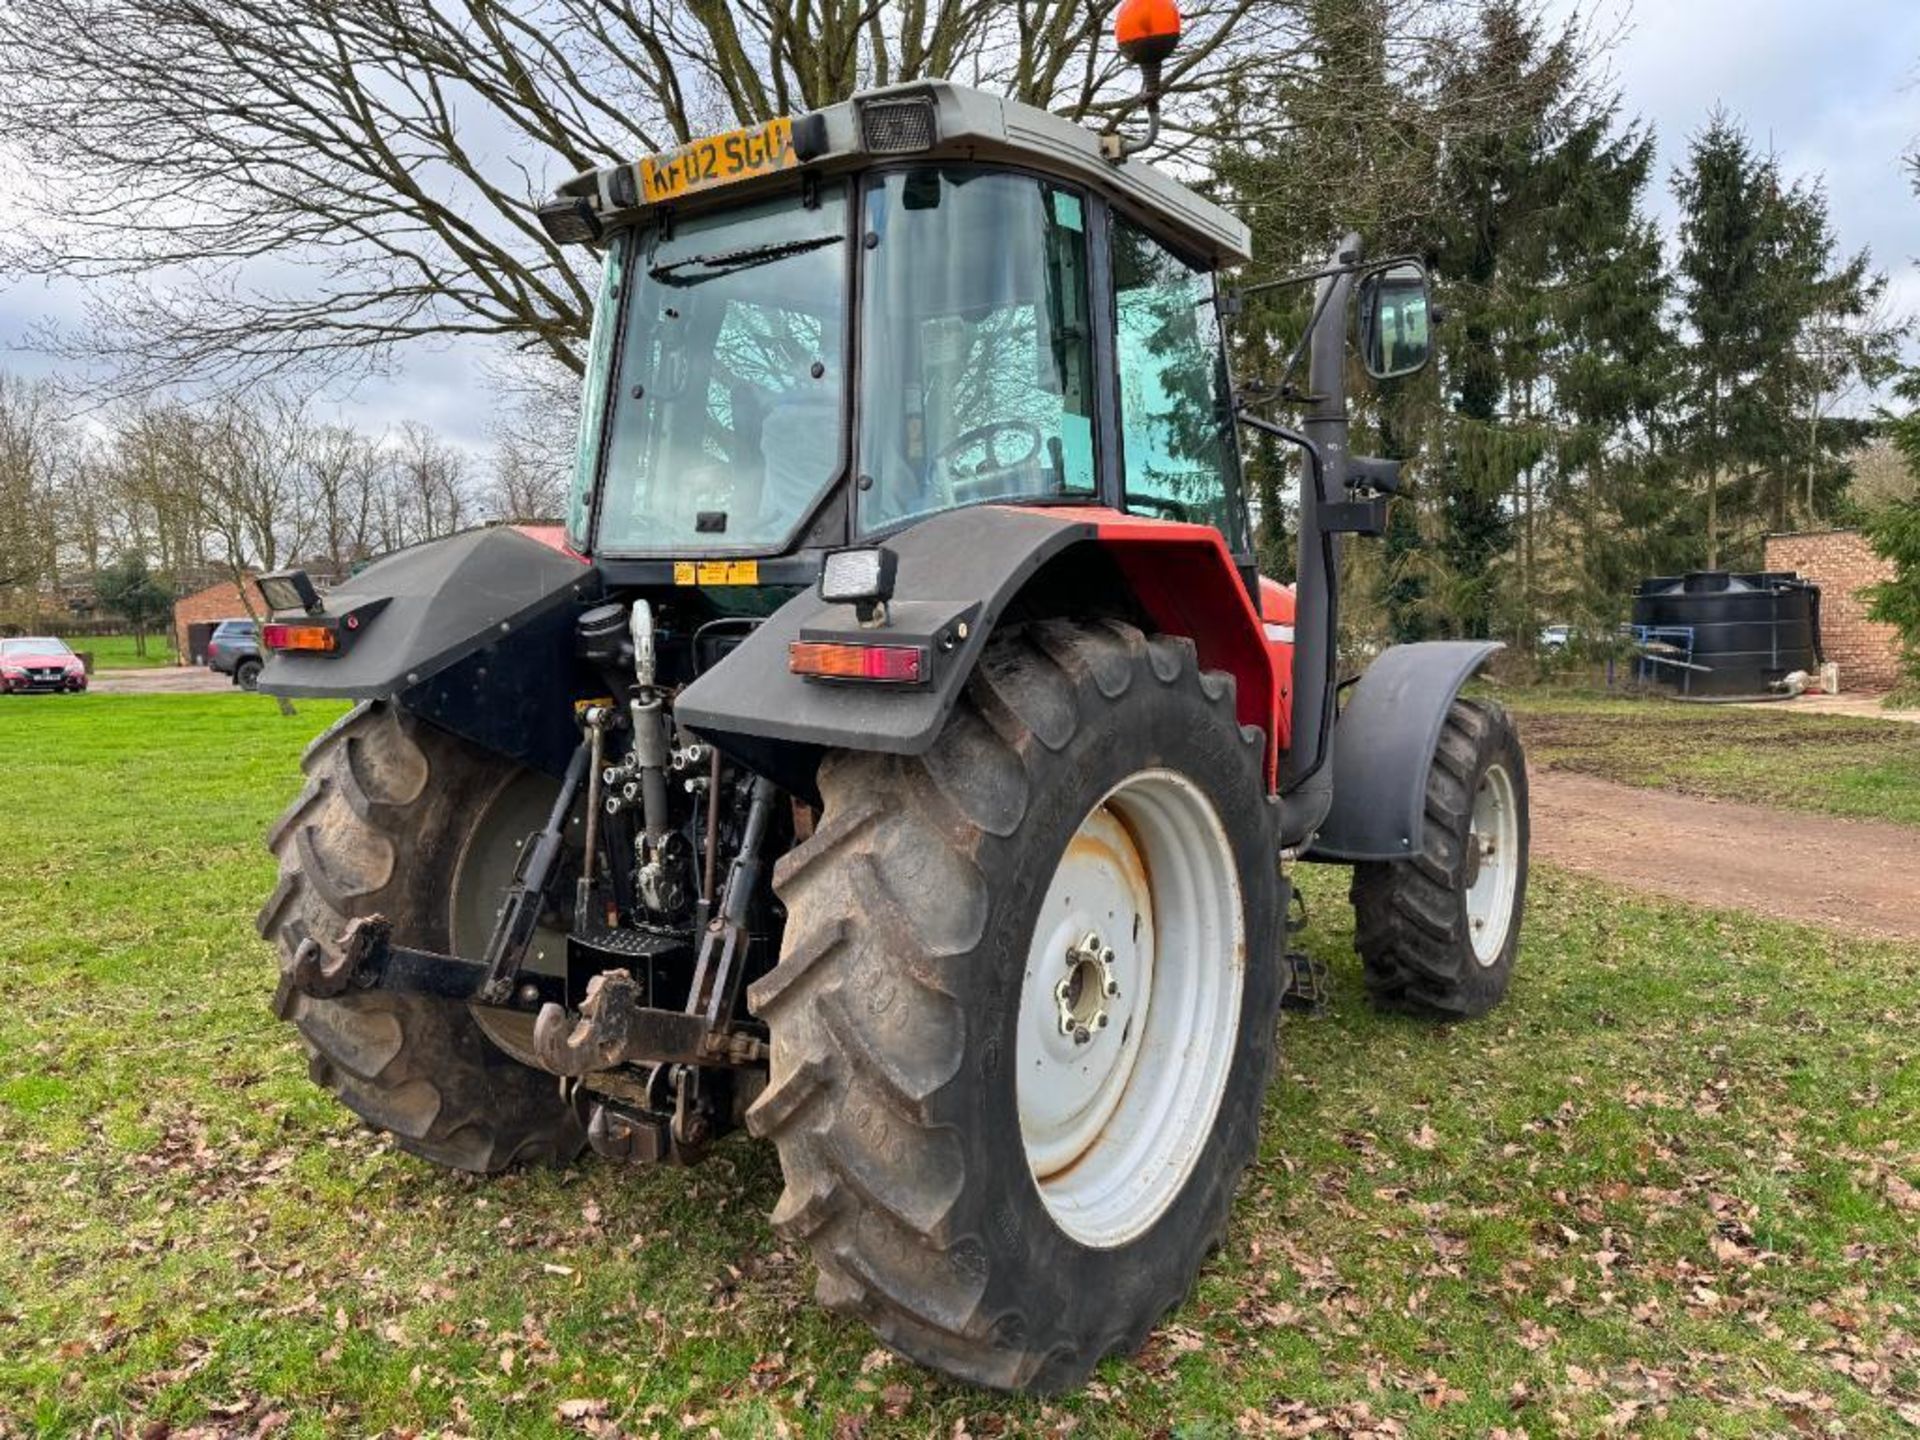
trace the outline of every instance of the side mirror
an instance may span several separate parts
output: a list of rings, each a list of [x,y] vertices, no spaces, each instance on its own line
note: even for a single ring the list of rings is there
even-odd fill
[[[1433,312],[1425,268],[1415,261],[1397,261],[1362,274],[1358,284],[1356,312],[1359,349],[1364,367],[1374,379],[1386,379],[1415,374],[1426,366],[1431,356],[1431,328]]]

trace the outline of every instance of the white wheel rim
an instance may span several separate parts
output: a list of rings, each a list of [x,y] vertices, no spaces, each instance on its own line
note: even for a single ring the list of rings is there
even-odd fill
[[[1489,765],[1476,790],[1468,842],[1478,853],[1478,872],[1465,897],[1471,945],[1477,963],[1486,968],[1497,962],[1505,947],[1511,925],[1520,869],[1519,814],[1511,777],[1502,765]]]
[[[1112,789],[1087,816],[1063,853],[1041,905],[1027,959],[1018,1019],[1016,1089],[1024,1152],[1044,1203],[1061,1230],[1088,1247],[1111,1248],[1134,1239],[1153,1225],[1179,1195],[1211,1136],[1236,1046],[1247,957],[1241,896],[1233,851],[1213,805],[1193,782],[1169,770],[1142,770]]]

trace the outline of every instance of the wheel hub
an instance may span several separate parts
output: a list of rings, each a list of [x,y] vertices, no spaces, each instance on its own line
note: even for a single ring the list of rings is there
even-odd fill
[[[1120,989],[1115,970],[1116,952],[1102,940],[1098,932],[1089,930],[1066,953],[1066,973],[1055,986],[1054,995],[1058,1008],[1060,1034],[1080,1045],[1088,1044],[1096,1032],[1106,1029],[1111,1019],[1108,1002],[1119,997]]]
[[[1484,967],[1494,965],[1503,953],[1511,927],[1520,869],[1519,808],[1512,779],[1502,765],[1489,766],[1476,788],[1462,871],[1469,941],[1477,964]]]
[[[1482,838],[1477,831],[1470,831],[1463,858],[1462,881],[1463,886],[1470,889],[1478,882],[1484,850]]]
[[[1147,1229],[1179,1194],[1211,1133],[1235,1046],[1246,962],[1243,913],[1235,858],[1213,805],[1198,787],[1173,771],[1144,770],[1117,786],[1089,813],[1060,856],[1032,931],[1017,1020],[1016,1091],[1023,1149],[1044,1204],[1061,1229],[1085,1246],[1120,1245]]]

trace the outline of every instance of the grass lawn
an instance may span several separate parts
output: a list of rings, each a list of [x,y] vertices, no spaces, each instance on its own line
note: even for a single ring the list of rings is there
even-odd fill
[[[68,638],[67,643],[74,651],[92,653],[94,670],[141,669],[172,665],[175,659],[170,637],[164,634],[150,634],[146,639],[146,652],[144,656],[136,653],[134,637],[129,635]]]
[[[765,1225],[779,1185],[773,1152],[736,1136],[695,1170],[625,1171],[602,1164],[482,1182],[433,1170],[366,1134],[308,1080],[291,1032],[269,1018],[270,964],[250,921],[272,878],[260,834],[291,790],[300,747],[339,707],[307,704],[289,721],[260,696],[103,697],[0,714],[0,969],[12,990],[0,1038],[0,1435],[264,1435],[987,1437],[1018,1434],[1223,1440],[1238,1435],[1897,1435],[1920,1418],[1920,953],[1651,902],[1539,872],[1512,1004],[1491,1021],[1449,1029],[1370,1014],[1351,960],[1339,872],[1310,875],[1314,949],[1336,966],[1335,1014],[1286,1022],[1284,1066],[1227,1247],[1145,1352],[1064,1401],[1018,1401],[954,1388],[879,1351],[866,1332],[811,1303],[811,1265]]]
[[[1623,783],[1723,798],[1920,825],[1920,725],[1863,718],[1680,703],[1668,700],[1607,698],[1543,689],[1500,691],[1499,698],[1519,716],[1530,762],[1536,767],[1571,770]]]

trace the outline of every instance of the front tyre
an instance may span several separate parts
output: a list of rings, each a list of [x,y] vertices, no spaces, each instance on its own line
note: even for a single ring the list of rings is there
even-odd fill
[[[996,634],[941,736],[922,758],[837,752],[820,771],[825,810],[818,832],[777,867],[776,888],[789,911],[781,960],[748,997],[772,1031],[771,1083],[748,1115],[750,1128],[777,1141],[787,1186],[772,1218],[782,1235],[812,1244],[824,1303],[863,1319],[906,1356],[969,1382],[1005,1389],[1056,1390],[1078,1384],[1104,1355],[1135,1349],[1184,1294],[1225,1228],[1232,1194],[1251,1156],[1274,1055],[1282,894],[1262,767],[1263,736],[1237,722],[1232,681],[1197,669],[1191,644],[1112,624],[1047,621]]]
[[[1422,848],[1412,860],[1356,864],[1350,892],[1356,916],[1356,948],[1361,955],[1369,992],[1379,1007],[1452,1019],[1484,1016],[1502,1001],[1510,985],[1524,912],[1530,837],[1526,767],[1520,740],[1506,711],[1495,703],[1455,700],[1450,709],[1427,777]]]

